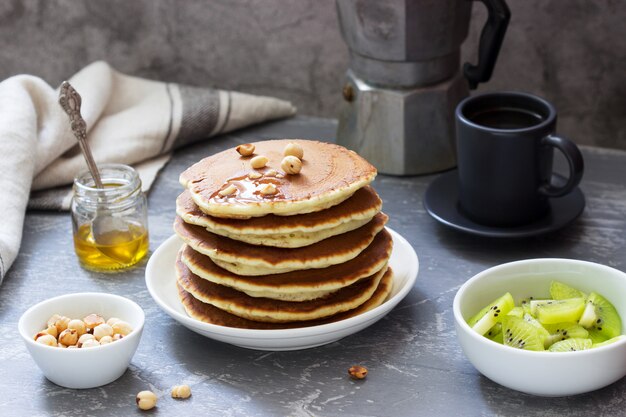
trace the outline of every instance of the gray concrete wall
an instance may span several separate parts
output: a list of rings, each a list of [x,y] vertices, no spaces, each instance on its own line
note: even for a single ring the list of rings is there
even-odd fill
[[[302,114],[335,117],[340,104],[343,73],[348,66],[347,49],[340,38],[333,0],[2,0],[0,4],[0,79],[19,73],[37,74],[55,85],[90,62],[103,58],[125,73],[200,86],[210,86],[276,96],[291,100]],[[519,90],[536,93],[552,101],[559,111],[559,132],[579,143],[626,149],[626,0],[507,0],[512,12],[512,19],[492,81],[478,90]],[[476,3],[469,37],[463,47],[464,58],[474,60],[480,30],[486,15],[481,4]]]

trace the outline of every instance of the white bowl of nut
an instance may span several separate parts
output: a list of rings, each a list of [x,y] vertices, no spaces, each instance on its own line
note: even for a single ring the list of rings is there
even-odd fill
[[[493,381],[512,389],[540,396],[566,396],[584,393],[604,387],[626,376],[626,273],[601,264],[569,259],[531,259],[499,265],[481,272],[470,279],[458,290],[453,305],[457,337],[466,356],[479,372]]]
[[[81,389],[97,387],[110,383],[120,377],[126,370],[138,346],[142,333],[145,317],[143,310],[134,302],[124,297],[105,293],[75,293],[52,298],[41,302],[28,309],[21,317],[18,325],[19,331],[32,357],[47,379],[56,384],[64,387]]]

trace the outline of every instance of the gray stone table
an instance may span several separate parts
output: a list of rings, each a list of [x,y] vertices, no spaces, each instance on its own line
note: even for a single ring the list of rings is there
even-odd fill
[[[421,206],[424,192],[435,176],[409,177],[378,176],[375,184],[390,218],[389,225],[407,238],[420,258],[420,271],[413,290],[391,313],[370,328],[331,344],[307,350],[287,352],[264,352],[239,348],[205,338],[184,328],[160,310],[148,293],[144,281],[145,262],[121,274],[97,274],[79,268],[73,251],[70,219],[67,213],[31,212],[27,214],[21,253],[0,288],[0,356],[2,363],[0,386],[0,416],[125,416],[142,414],[135,406],[135,393],[148,388],[161,397],[153,415],[272,416],[513,416],[593,416],[626,414],[626,378],[597,392],[566,398],[540,398],[508,390],[481,376],[465,358],[456,340],[452,310],[453,297],[461,284],[479,271],[500,263],[531,257],[567,257],[599,262],[626,271],[626,153],[593,148],[583,148],[587,168],[581,187],[588,201],[584,213],[573,225],[549,235],[514,241],[493,240],[460,234],[433,221]],[[128,296],[143,306],[147,320],[142,341],[128,371],[120,379],[104,387],[88,390],[66,390],[47,381],[29,356],[17,332],[17,322],[22,312],[30,305],[50,297],[78,291],[102,291]],[[332,141],[337,123],[333,120],[300,117],[264,125],[200,143],[178,151],[160,175],[149,195],[151,252],[172,234],[175,200],[181,189],[177,181],[179,172],[200,158],[240,143],[270,138],[315,138]],[[171,385],[189,383],[194,395],[187,401],[175,401],[168,396]],[[360,363],[370,370],[367,380],[355,382],[347,377],[347,368]]]

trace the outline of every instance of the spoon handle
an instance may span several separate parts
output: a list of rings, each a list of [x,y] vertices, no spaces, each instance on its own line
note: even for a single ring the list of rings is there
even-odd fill
[[[59,103],[64,110],[69,116],[72,130],[79,143],[82,152],[86,161],[89,170],[93,178],[97,188],[104,188],[101,179],[100,174],[94,159],[87,141],[86,124],[81,115],[80,110],[82,99],[78,92],[67,81],[63,81],[60,90]]]

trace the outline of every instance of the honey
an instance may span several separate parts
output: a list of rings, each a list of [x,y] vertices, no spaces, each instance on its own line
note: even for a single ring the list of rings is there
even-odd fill
[[[140,225],[128,224],[128,230],[116,230],[107,232],[100,235],[96,243],[92,233],[92,229],[90,224],[82,224],[74,235],[74,243],[75,251],[81,264],[85,267],[89,269],[100,271],[114,270],[131,266],[138,262],[147,254],[149,247],[148,231]]]
[[[73,229],[74,249],[81,265],[87,269],[98,271],[118,271],[135,264],[145,256],[149,249],[147,210],[147,199],[141,189],[141,181],[136,171],[131,167],[119,164],[101,164],[100,172],[103,188],[96,188],[88,171],[76,177],[74,181],[74,192],[71,209]]]

